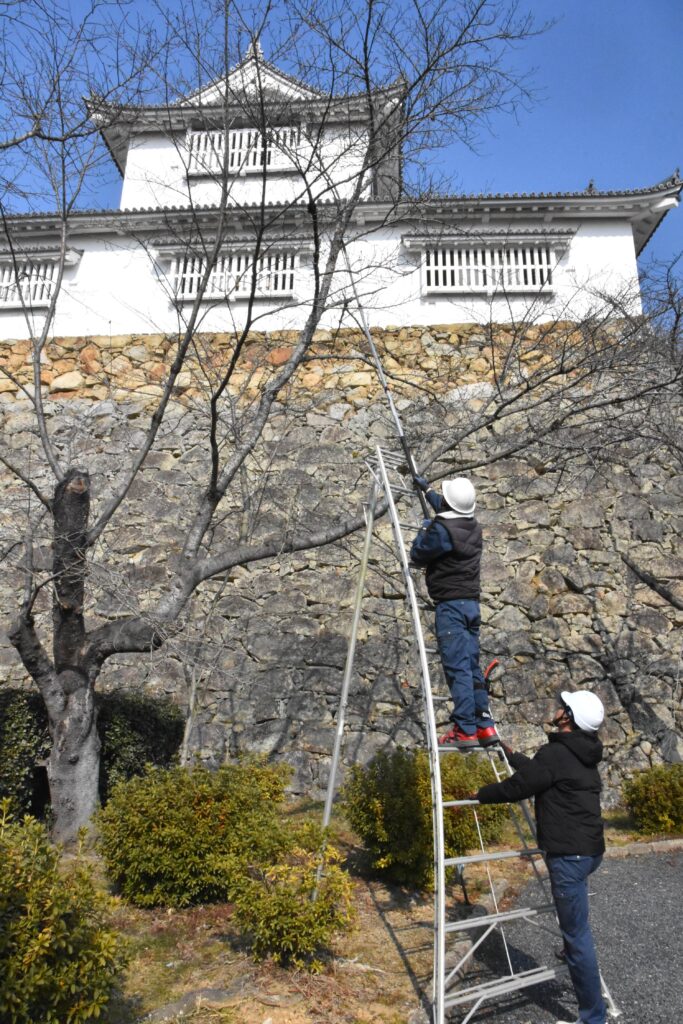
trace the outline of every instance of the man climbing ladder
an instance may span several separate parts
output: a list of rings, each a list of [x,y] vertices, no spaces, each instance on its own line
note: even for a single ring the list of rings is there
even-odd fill
[[[435,606],[435,629],[442,664],[453,702],[452,727],[440,740],[441,745],[461,750],[497,743],[499,738],[490,712],[487,686],[479,664],[480,594],[480,566],[483,544],[481,527],[474,517],[476,494],[471,481],[463,477],[445,481],[442,495],[428,488],[426,480],[418,476],[415,482],[426,491],[427,500],[437,514],[434,520],[426,519],[412,545],[410,555],[413,564],[425,568],[428,593]]]

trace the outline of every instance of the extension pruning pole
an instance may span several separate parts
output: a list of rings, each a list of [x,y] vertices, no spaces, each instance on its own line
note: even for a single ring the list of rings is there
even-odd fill
[[[430,508],[423,491],[415,482],[417,471],[414,460],[406,439],[400,417],[395,405],[382,363],[371,335],[357,289],[346,246],[343,245],[344,256],[352,286],[362,331],[365,337],[374,361],[379,381],[387,400],[396,429],[398,438],[407,461],[408,467],[418,495],[423,513],[426,517],[430,517]]]

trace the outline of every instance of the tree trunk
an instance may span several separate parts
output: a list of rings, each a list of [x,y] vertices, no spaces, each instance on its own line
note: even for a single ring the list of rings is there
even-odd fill
[[[74,842],[80,828],[86,826],[98,803],[100,741],[97,733],[94,687],[101,666],[88,647],[83,611],[87,565],[86,558],[87,530],[90,502],[90,483],[88,472],[72,468],[57,485],[51,506],[54,528],[53,555],[53,661],[49,658],[39,639],[31,612],[32,600],[27,601],[10,632],[10,639],[40,691],[46,706],[52,744],[48,768],[55,840],[65,843]]]
[[[93,689],[80,675],[67,670],[57,675],[57,692],[48,707],[52,747],[47,767],[53,816],[53,840],[67,844],[74,841],[80,828],[87,827],[98,805],[100,742],[96,726],[97,717]]]

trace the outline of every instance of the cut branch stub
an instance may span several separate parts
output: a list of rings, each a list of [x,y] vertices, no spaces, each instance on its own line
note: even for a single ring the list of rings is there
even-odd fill
[[[90,478],[87,472],[71,468],[64,478],[56,486],[53,507],[54,537],[53,567],[54,583],[53,601],[54,657],[57,673],[67,669],[80,672],[79,660],[85,634],[83,612],[86,570],[87,565],[85,556],[90,505]]]

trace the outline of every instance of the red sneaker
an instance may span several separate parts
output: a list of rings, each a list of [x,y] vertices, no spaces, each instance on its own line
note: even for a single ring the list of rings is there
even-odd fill
[[[491,725],[486,727],[478,727],[476,733],[477,740],[481,746],[488,746],[501,742],[499,736],[494,725]]]
[[[479,741],[476,733],[472,734],[466,734],[454,725],[451,730],[439,738],[439,746],[452,747],[459,750],[469,749],[479,746]]]

